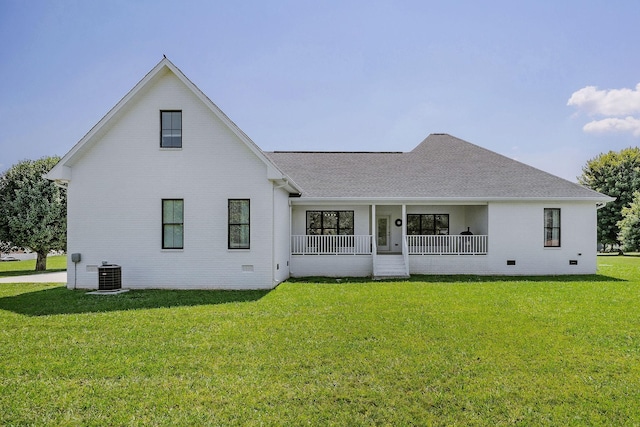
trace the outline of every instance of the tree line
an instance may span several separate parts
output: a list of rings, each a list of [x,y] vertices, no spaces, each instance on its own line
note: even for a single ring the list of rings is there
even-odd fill
[[[611,151],[603,153],[588,161],[582,170],[582,174],[578,179],[579,183],[594,190],[616,198],[616,200],[608,203],[597,211],[597,228],[598,242],[604,245],[605,249],[612,250],[615,246],[625,251],[638,251],[640,247],[640,147],[625,148],[619,152]]]

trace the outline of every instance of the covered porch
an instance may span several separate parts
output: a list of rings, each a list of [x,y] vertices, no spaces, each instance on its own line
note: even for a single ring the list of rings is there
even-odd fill
[[[291,205],[291,271],[294,276],[316,275],[392,277],[434,273],[445,274],[450,269],[453,275],[461,270],[455,266],[468,263],[468,256],[488,254],[488,204],[430,204],[404,203],[400,204],[373,204]],[[438,261],[443,255],[453,259]],[[436,258],[425,262],[424,258]],[[432,268],[440,264],[443,268]]]

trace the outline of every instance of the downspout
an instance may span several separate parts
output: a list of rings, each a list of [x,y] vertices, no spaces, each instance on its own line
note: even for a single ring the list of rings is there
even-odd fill
[[[293,219],[292,221],[293,209],[291,202],[291,200],[288,200],[289,210],[289,226],[288,249],[288,263],[287,268],[288,266],[289,271],[288,275],[291,276],[292,255],[291,246],[292,229]]]
[[[273,185],[272,190],[272,231],[271,240],[272,246],[271,255],[272,261],[271,265],[272,275],[272,287],[275,287],[276,282],[275,275],[276,270],[275,267],[275,206],[275,191],[288,185],[288,180],[283,178],[284,183],[278,186]]]

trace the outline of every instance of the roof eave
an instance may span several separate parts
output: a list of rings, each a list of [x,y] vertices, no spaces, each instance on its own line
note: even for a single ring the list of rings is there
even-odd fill
[[[287,176],[282,176],[279,178],[270,179],[278,188],[282,188],[286,191],[291,194],[300,194],[301,192],[300,188]]]
[[[291,199],[291,204],[299,205],[318,204],[354,204],[361,205],[365,204],[369,205],[374,204],[422,204],[459,205],[484,205],[493,202],[572,202],[592,202],[598,204],[605,204],[616,199],[607,196],[599,197],[306,197],[304,195],[299,198]]]
[[[68,151],[58,163],[49,173],[47,176],[50,180],[61,173],[58,169],[64,167],[69,168],[75,157],[80,154],[87,145],[93,138],[131,99],[135,97],[140,90],[151,80],[157,75],[162,68],[171,64],[167,58],[164,58],[151,70],[105,115]]]

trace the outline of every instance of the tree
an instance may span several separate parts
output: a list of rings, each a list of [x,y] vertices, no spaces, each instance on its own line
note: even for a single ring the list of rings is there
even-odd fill
[[[619,152],[610,151],[599,155],[593,159],[589,160],[583,169],[582,174],[578,179],[579,183],[599,192],[616,198],[616,200],[608,203],[602,208],[598,210],[597,231],[598,241],[603,244],[619,244],[619,237],[620,230],[618,224],[622,219],[622,208],[627,206],[631,203],[634,192],[640,190],[640,147],[625,148]]]
[[[640,191],[634,192],[632,201],[630,205],[622,208],[622,219],[617,223],[620,230],[619,237],[625,251],[638,251],[640,248]]]
[[[59,157],[46,157],[35,161],[27,160],[17,163],[0,176],[0,240],[9,241],[18,246],[28,248],[37,253],[36,271],[46,271],[46,257],[51,250],[64,250],[66,246],[66,192],[43,176],[59,161]]]
[[[8,254],[14,251],[15,251],[22,249],[16,246],[11,242],[0,241],[0,254],[6,253]]]

